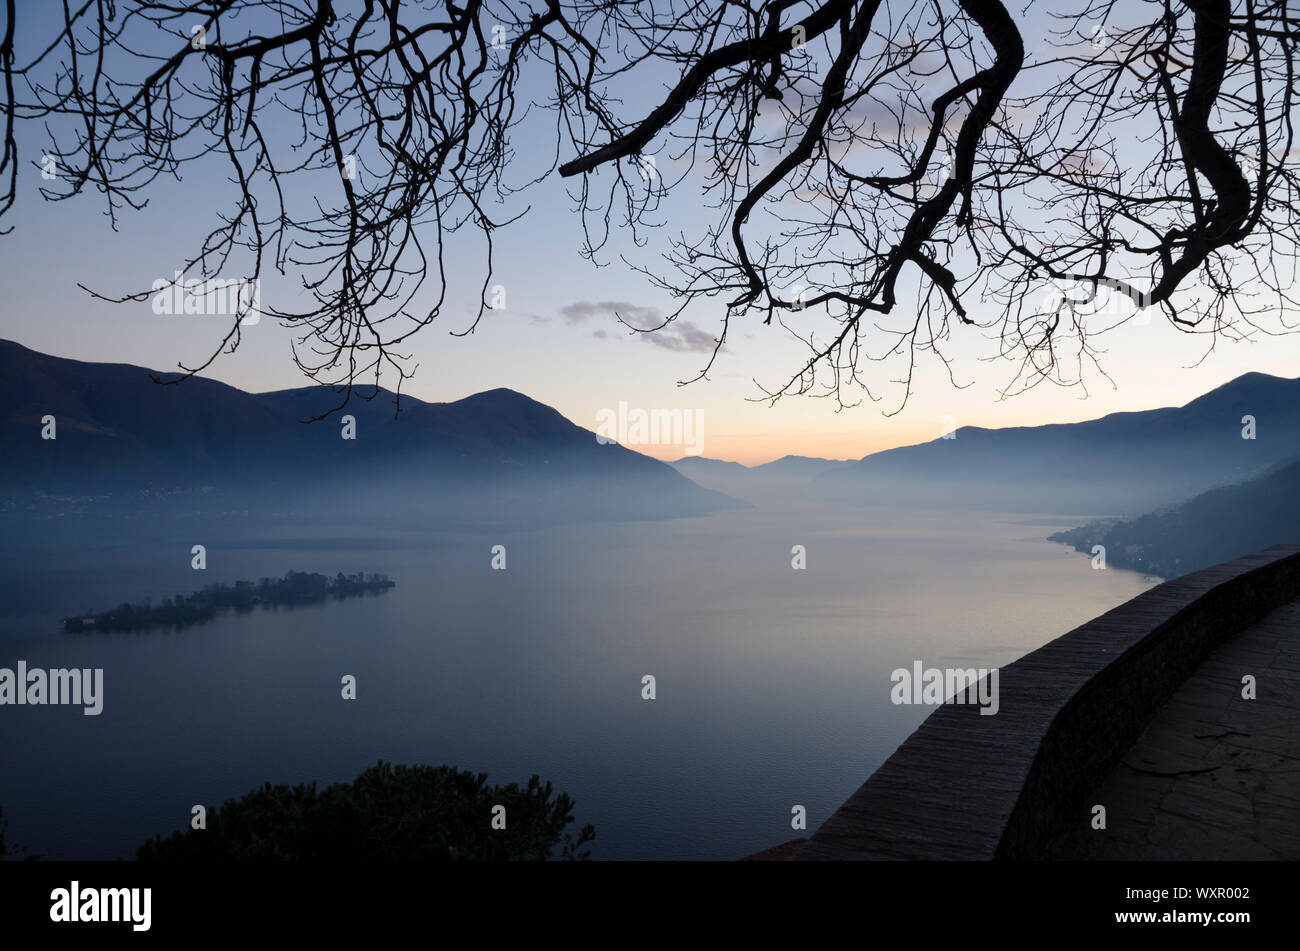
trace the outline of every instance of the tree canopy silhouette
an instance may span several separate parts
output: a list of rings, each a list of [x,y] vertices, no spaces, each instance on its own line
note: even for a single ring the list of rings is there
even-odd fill
[[[402,342],[440,316],[448,296],[444,251],[461,231],[478,232],[484,252],[478,315],[452,332],[469,333],[491,302],[493,235],[518,220],[529,189],[551,175],[567,180],[584,225],[583,255],[603,261],[612,230],[630,231],[634,248],[659,226],[661,260],[627,263],[680,302],[665,323],[703,301],[717,317],[714,358],[739,321],[784,324],[810,348],[788,376],[761,385],[766,398],[801,392],[835,397],[880,383],[867,367],[896,364],[905,402],[918,356],[948,360],[954,333],[986,334],[1014,367],[1007,393],[1046,381],[1075,385],[1100,368],[1097,335],[1140,314],[1159,314],[1178,329],[1218,339],[1286,332],[1298,233],[1292,121],[1298,19],[1285,0],[1063,0],[1013,9],[999,0],[653,0],[473,0],[409,3],[388,0],[206,0],[198,3],[95,0],[66,5],[46,37],[22,32],[30,48],[16,47],[16,0],[9,0],[1,56],[6,114],[0,215],[14,203],[20,123],[44,124],[50,135],[41,160],[61,171],[41,188],[53,200],[96,191],[113,217],[141,205],[158,179],[210,159],[226,164],[234,193],[185,267],[209,274],[237,265],[251,280],[272,269],[300,276],[308,304],[272,313],[299,330],[294,358],[310,378],[340,385],[411,369]],[[514,151],[523,129],[548,129],[548,153]],[[199,369],[240,340],[236,318],[219,346]],[[700,212],[712,218],[694,233],[677,223]],[[679,199],[694,213],[673,218]]]
[[[0,859],[11,858],[16,859],[21,856],[30,861],[39,859],[38,855],[30,853],[25,847],[13,842],[6,842],[6,836],[8,821],[0,808]]]
[[[575,836],[566,829],[573,821],[573,799],[533,775],[526,785],[488,786],[486,776],[446,766],[396,765],[380,762],[349,783],[336,783],[319,790],[314,783],[292,786],[267,784],[208,812],[205,829],[188,829],[144,842],[137,852],[138,861],[400,861],[588,859],[586,844],[595,838],[594,828],[587,824]],[[493,828],[493,808],[503,807],[504,828]]]

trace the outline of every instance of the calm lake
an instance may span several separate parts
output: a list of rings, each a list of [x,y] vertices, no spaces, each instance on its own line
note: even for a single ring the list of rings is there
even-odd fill
[[[1132,572],[1092,570],[1089,558],[1044,539],[1079,518],[834,507],[775,492],[752,509],[658,523],[580,525],[517,533],[391,533],[372,538],[350,529],[250,527],[227,539],[199,538],[186,527],[157,526],[148,543],[108,537],[77,545],[8,538],[1,568],[0,666],[104,668],[103,713],[84,717],[80,707],[0,707],[0,800],[12,840],[49,859],[133,857],[140,841],[187,826],[193,804],[217,805],[264,783],[346,782],[377,761],[458,765],[504,783],[537,773],[575,798],[577,822],[596,824],[593,857],[605,859],[734,859],[793,838],[790,807],[804,804],[812,831],[900,744],[932,708],[890,703],[890,672],[919,660],[936,667],[998,667],[1152,586]],[[290,571],[383,572],[397,583],[388,593],[294,609],[259,610],[179,631],[83,635],[61,633],[62,616]],[[207,543],[207,571],[190,570],[190,545]],[[357,677],[357,700],[340,699],[340,677]],[[493,545],[506,546],[507,570],[490,570]],[[807,548],[807,570],[791,570],[793,545]],[[641,677],[656,677],[657,700],[642,700]]]

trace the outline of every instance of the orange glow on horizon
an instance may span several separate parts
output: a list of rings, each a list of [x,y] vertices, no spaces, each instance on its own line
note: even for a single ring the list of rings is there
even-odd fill
[[[871,454],[895,448],[929,442],[941,437],[945,420],[936,417],[931,424],[923,420],[897,421],[878,427],[875,432],[845,430],[824,432],[806,430],[754,432],[702,433],[700,457],[737,462],[747,466],[761,465],[788,455],[794,455],[839,460],[856,460]],[[957,429],[968,426],[992,429],[1039,426],[1054,423],[1080,422],[1098,418],[1114,410],[1083,406],[1070,418],[1040,418],[1022,410],[994,414],[997,418],[953,418]],[[629,446],[644,455],[669,462],[682,458],[686,454],[682,445],[656,445]]]
[[[706,435],[702,442],[701,457],[738,462],[747,466],[754,466],[773,461],[787,455],[794,455],[834,459],[858,459],[865,455],[891,448],[927,441],[927,437],[917,433],[914,438],[904,438],[901,432],[894,438],[882,437],[872,439],[860,433],[823,433],[795,432],[794,433],[730,434]],[[630,447],[645,455],[665,461],[675,461],[685,455],[682,446],[651,445]]]

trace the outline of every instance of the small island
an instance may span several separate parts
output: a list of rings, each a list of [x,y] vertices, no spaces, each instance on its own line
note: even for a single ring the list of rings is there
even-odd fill
[[[237,581],[234,585],[214,584],[188,596],[180,595],[155,604],[148,600],[135,604],[124,603],[118,607],[101,613],[84,612],[80,615],[63,619],[64,631],[73,633],[92,631],[119,632],[166,626],[185,627],[212,619],[220,612],[231,609],[243,613],[258,607],[281,605],[296,606],[383,592],[395,586],[395,582],[380,574],[337,574],[332,578],[324,574],[291,571],[281,579],[263,578],[259,582]]]

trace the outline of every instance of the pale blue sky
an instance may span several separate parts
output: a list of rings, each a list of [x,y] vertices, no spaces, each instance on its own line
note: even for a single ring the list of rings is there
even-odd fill
[[[956,377],[972,386],[954,390],[942,365],[922,362],[905,411],[887,419],[901,392],[882,385],[883,401],[836,413],[829,400],[791,397],[774,406],[746,401],[761,394],[752,382],[781,383],[803,359],[804,347],[781,328],[750,321],[736,328],[710,379],[679,388],[677,381],[695,376],[708,356],[698,348],[718,327],[723,305],[693,307],[664,337],[629,336],[602,307],[574,306],[612,301],[668,311],[673,303],[617,259],[622,250],[649,264],[662,243],[637,251],[617,236],[604,257],[614,263],[599,269],[578,256],[582,235],[563,181],[554,176],[527,195],[533,209],[525,219],[497,235],[497,280],[507,288],[507,309],[489,313],[472,336],[457,338],[449,332],[463,330],[479,285],[472,239],[449,249],[449,272],[475,274],[470,286],[452,288],[454,301],[439,322],[421,331],[406,347],[420,367],[407,392],[425,400],[451,400],[497,386],[508,386],[555,407],[579,425],[594,429],[598,412],[624,401],[635,407],[695,409],[702,414],[703,455],[755,463],[790,453],[847,457],[937,437],[947,416],[959,425],[1008,426],[1092,418],[1116,411],[1180,404],[1251,369],[1288,377],[1300,374],[1300,338],[1289,336],[1236,344],[1223,341],[1206,357],[1206,339],[1182,334],[1159,319],[1150,326],[1125,326],[1109,336],[1105,366],[1116,386],[1096,376],[1086,401],[1081,390],[1042,386],[1029,394],[1000,402],[997,389],[1012,377],[1013,366],[993,360],[997,347],[976,328],[956,328],[952,342]],[[225,333],[224,317],[158,317],[146,303],[110,304],[92,299],[77,283],[108,293],[127,293],[171,275],[229,199],[232,187],[215,167],[191,170],[183,183],[159,182],[145,211],[125,213],[115,234],[95,194],[55,203],[40,198],[39,128],[22,128],[23,160],[11,234],[0,239],[0,336],[42,351],[76,359],[133,363],[164,369],[203,358]],[[290,331],[266,321],[247,329],[238,352],[221,357],[206,375],[255,392],[304,384],[290,358]],[[697,197],[678,195],[668,214],[672,231],[692,225]],[[294,278],[264,277],[263,298],[281,301],[292,291]],[[681,455],[681,446],[650,446],[642,450],[665,459]],[[530,161],[530,141],[515,143],[522,162]]]

